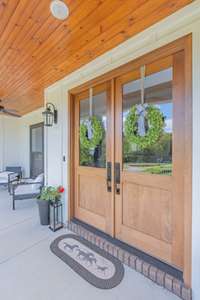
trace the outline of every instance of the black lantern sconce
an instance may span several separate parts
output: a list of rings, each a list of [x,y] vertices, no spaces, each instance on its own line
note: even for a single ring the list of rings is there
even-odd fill
[[[44,126],[50,127],[54,125],[52,124],[57,124],[57,114],[58,116],[57,110],[54,105],[55,104],[49,103],[47,103],[46,106],[46,110],[43,112],[42,113],[44,120]]]
[[[50,202],[50,224],[49,228],[54,232],[62,228],[63,228],[63,215],[62,202],[60,201],[54,201]]]

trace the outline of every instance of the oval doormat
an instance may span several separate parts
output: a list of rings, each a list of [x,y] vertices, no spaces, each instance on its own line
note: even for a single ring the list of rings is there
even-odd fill
[[[110,254],[99,248],[95,245],[79,236],[72,234],[67,234],[59,237],[54,240],[50,246],[51,251],[73,269],[77,273],[83,278],[87,281],[93,285],[98,288],[105,289],[110,289],[116,286],[120,283],[123,278],[124,274],[124,268],[121,262],[116,258]]]

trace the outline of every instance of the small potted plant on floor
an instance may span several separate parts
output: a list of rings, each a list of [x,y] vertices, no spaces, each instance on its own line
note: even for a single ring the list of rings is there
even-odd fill
[[[61,193],[65,192],[64,191],[64,188],[60,186],[59,187],[47,186],[45,187],[43,187],[43,188],[40,195],[37,200],[39,211],[40,221],[41,225],[49,225],[49,208],[50,202],[52,202],[59,201],[61,197]]]

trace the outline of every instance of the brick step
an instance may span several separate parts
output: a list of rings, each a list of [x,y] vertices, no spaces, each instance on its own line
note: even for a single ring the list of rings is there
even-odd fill
[[[116,257],[123,263],[129,267],[135,270],[151,280],[155,283],[171,292],[179,297],[184,300],[192,300],[192,290],[186,287],[182,281],[167,273],[154,266],[120,247],[107,240],[107,239],[102,237],[97,233],[92,232],[83,226],[72,221],[71,221],[66,224],[66,228],[71,231],[91,242],[112,255]]]

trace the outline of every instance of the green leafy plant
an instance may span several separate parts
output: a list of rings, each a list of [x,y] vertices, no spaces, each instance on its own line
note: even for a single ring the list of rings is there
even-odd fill
[[[40,196],[39,195],[38,199],[46,201],[56,201],[60,200],[61,196],[61,195],[64,191],[64,188],[61,186],[57,187],[49,186],[45,186],[44,188],[43,186]]]
[[[130,111],[125,121],[125,135],[129,142],[137,145],[142,149],[144,149],[155,144],[159,139],[163,132],[164,122],[164,117],[161,111],[156,107],[152,105],[148,105],[145,109],[147,113],[146,115],[146,119],[148,123],[149,127],[146,134],[144,136],[140,136],[138,133],[138,120],[139,116],[137,112],[137,105],[134,105],[130,110]]]
[[[81,124],[80,127],[80,144],[82,148],[90,150],[95,149],[95,147],[99,145],[102,142],[104,135],[105,134],[103,125],[101,121],[95,116],[92,117],[88,119],[90,120],[87,121],[91,121],[92,138],[90,140],[88,137],[88,129],[86,121]]]

